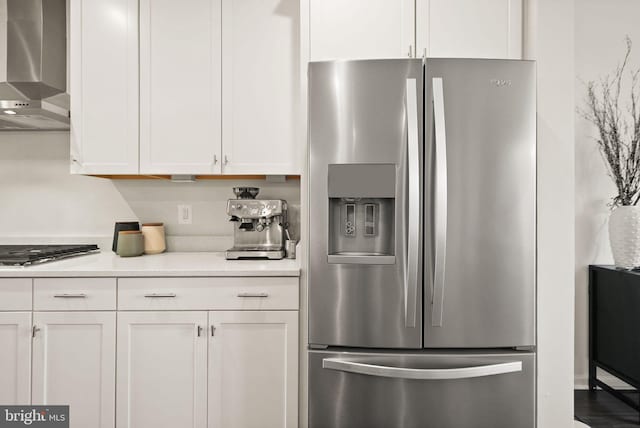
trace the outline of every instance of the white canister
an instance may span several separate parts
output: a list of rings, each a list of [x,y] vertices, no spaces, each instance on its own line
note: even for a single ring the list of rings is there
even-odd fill
[[[144,237],[144,250],[145,254],[158,254],[164,252],[166,248],[165,231],[163,223],[143,223],[141,229],[141,231]]]

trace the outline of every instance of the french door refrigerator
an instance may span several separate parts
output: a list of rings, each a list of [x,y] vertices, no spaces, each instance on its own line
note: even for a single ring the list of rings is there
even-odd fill
[[[309,69],[310,213],[309,320],[309,428],[385,428],[396,427],[463,428],[535,428],[535,367],[536,135],[535,64],[527,61],[460,59],[393,59],[310,63]]]

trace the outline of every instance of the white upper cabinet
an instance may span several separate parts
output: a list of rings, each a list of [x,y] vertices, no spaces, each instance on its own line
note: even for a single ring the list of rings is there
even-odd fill
[[[220,174],[221,119],[221,0],[140,0],[140,174]]]
[[[366,59],[416,57],[459,57],[520,59],[522,55],[523,33],[523,0],[302,0],[309,10],[309,56],[311,61],[339,59]]]
[[[421,56],[424,51],[430,57],[486,58],[522,59],[523,33],[523,0],[417,0],[416,29],[418,52]]]
[[[71,413],[70,428],[113,428],[115,424],[115,390],[116,312],[35,312],[34,317],[34,325],[37,329],[33,341],[33,403],[40,405],[70,405]]]
[[[341,59],[367,59],[407,57],[415,52],[415,9],[413,0],[305,0],[309,2],[310,61]]]
[[[102,0],[98,1],[70,0],[70,65],[71,125],[71,172],[82,174],[138,174],[138,0]]]
[[[31,312],[9,312],[0,314],[0,356],[0,402],[4,405],[20,405],[29,404],[31,400],[30,388],[31,360]]]
[[[226,174],[300,174],[299,160],[306,143],[304,131],[305,122],[300,112],[300,13],[299,0],[222,0],[222,32],[223,48],[222,65],[223,69],[222,84],[223,103],[222,107],[223,165],[222,172]]]
[[[182,174],[202,175],[221,174],[300,174],[306,140],[302,96],[299,0],[70,0],[71,77],[70,82],[72,105],[71,172],[82,174],[127,175],[132,174],[155,175]]]

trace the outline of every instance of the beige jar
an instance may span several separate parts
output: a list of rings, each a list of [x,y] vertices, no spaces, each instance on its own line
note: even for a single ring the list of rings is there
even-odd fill
[[[141,229],[141,231],[144,236],[144,250],[145,254],[158,254],[163,252],[166,250],[165,231],[163,223],[143,223]]]

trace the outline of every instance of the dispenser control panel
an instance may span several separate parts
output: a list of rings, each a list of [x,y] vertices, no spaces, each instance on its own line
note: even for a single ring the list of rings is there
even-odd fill
[[[235,200],[228,200],[227,209],[227,213],[228,215],[240,218],[260,218],[264,217],[268,218],[283,215],[283,212],[287,209],[286,205],[286,201],[280,200],[262,200],[240,199]]]

